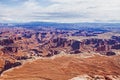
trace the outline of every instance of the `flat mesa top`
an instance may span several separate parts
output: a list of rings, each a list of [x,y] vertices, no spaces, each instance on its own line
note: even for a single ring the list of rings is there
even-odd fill
[[[108,33],[99,34],[96,36],[72,36],[68,37],[68,39],[72,40],[70,39],[81,41],[85,39],[93,39],[91,38],[98,39],[109,39],[113,36],[120,36],[120,34],[118,33],[115,34],[111,32],[106,32]]]

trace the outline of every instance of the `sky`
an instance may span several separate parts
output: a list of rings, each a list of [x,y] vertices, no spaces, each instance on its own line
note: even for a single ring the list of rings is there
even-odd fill
[[[52,22],[70,23],[87,22],[115,22],[119,23],[120,21],[120,0],[0,0],[0,22],[30,22],[35,21]]]

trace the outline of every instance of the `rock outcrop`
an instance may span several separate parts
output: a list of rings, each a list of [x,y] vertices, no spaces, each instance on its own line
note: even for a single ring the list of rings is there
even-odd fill
[[[0,38],[0,44],[1,46],[5,45],[9,45],[14,43],[15,42],[11,39],[7,38]]]
[[[53,38],[49,41],[45,43],[38,47],[42,47],[41,48],[43,47],[47,49],[48,51],[52,49],[57,49],[55,48],[59,49],[63,48],[61,49],[68,51],[65,53],[70,53],[77,52],[75,53],[79,52],[83,52],[85,51],[88,52],[86,51],[90,52],[92,51],[96,52],[100,52],[101,54],[108,55],[107,53],[111,51],[113,49],[117,49],[115,50],[120,49],[120,45],[118,39],[111,39],[113,38],[106,40],[108,39],[98,39],[94,38],[90,39],[85,39],[81,41],[75,40],[70,40],[66,38],[56,37],[58,38]]]

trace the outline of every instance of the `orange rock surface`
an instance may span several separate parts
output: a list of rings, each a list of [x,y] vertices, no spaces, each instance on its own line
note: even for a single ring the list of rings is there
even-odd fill
[[[53,59],[39,59],[35,61],[26,63],[22,66],[18,68],[15,68],[11,70],[9,70],[3,73],[1,77],[1,80],[67,80],[77,76],[86,74],[92,77],[92,76],[97,75],[105,76],[110,75],[115,76],[119,76],[120,74],[120,56],[113,56],[109,57],[103,56],[97,56],[86,58],[81,58],[69,56],[64,56],[62,57],[57,57]]]

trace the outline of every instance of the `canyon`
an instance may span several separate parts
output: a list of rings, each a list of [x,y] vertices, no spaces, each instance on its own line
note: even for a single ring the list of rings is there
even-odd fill
[[[40,28],[36,28],[30,29],[32,28],[15,27],[9,28],[11,27],[1,27],[0,30],[0,71],[1,75],[0,80],[71,80],[69,79],[74,80],[74,77],[81,77],[86,78],[86,80],[103,79],[104,80],[115,80],[120,79],[120,65],[119,61],[120,55],[120,36],[119,32],[107,31],[108,30],[103,31],[103,30],[98,31],[80,30],[70,30],[51,28],[46,28],[44,27]]]

